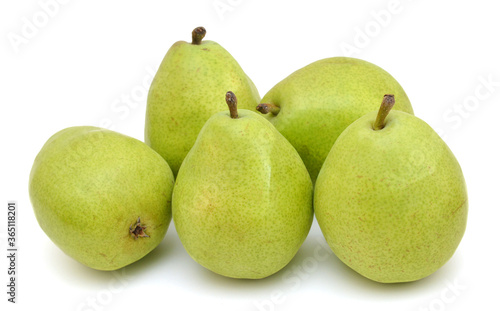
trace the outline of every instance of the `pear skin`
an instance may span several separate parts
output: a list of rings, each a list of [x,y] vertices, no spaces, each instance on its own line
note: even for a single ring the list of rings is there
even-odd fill
[[[259,102],[260,98],[256,87],[237,62],[223,47],[214,41],[202,40],[206,32],[203,27],[197,27],[192,34],[192,42],[179,41],[172,46],[165,56],[153,80],[148,94],[146,115],[145,134],[145,142],[161,155],[169,164],[174,174],[176,174],[184,158],[193,145],[199,132],[205,123],[213,114],[228,109],[224,100],[219,94],[224,94],[229,90],[233,90],[238,96],[242,103],[241,108],[253,109]]]
[[[293,258],[309,232],[313,217],[312,198],[312,182],[300,157],[292,146],[270,123],[257,113],[243,109],[236,110],[235,95],[229,92],[227,102],[231,110],[218,113],[209,119],[201,131],[193,147],[184,160],[176,180],[173,197],[173,218],[180,240],[191,257],[201,265],[218,274],[234,278],[257,279],[266,277],[280,270]]]
[[[451,258],[458,246],[465,232],[468,208],[466,184],[459,164],[450,149],[434,130],[422,120],[408,113],[391,110],[395,97],[386,96],[380,110],[369,113],[351,124],[337,139],[320,172],[315,186],[314,203],[316,217],[326,240],[337,257],[354,270],[372,280],[384,283],[408,282],[421,279],[435,272]]]
[[[317,61],[296,71],[273,87],[264,97],[257,107],[265,116],[287,139],[296,149],[302,158],[314,183],[324,161],[337,138],[347,126],[369,112],[377,109],[381,97],[387,93],[395,94],[399,101],[393,109],[404,111],[413,114],[410,102],[405,92],[401,86],[388,72],[373,64],[359,59],[346,57],[334,57]]]
[[[29,180],[29,193],[35,215],[40,226],[50,239],[66,254],[85,265],[98,270],[115,270],[137,261],[153,250],[164,238],[171,219],[171,197],[174,181],[172,171],[162,157],[141,141],[109,130],[88,126],[79,126],[65,129],[53,135],[45,144],[34,161]]]

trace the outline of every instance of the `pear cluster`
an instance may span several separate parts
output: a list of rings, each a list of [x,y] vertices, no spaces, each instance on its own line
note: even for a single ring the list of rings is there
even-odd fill
[[[165,236],[171,220],[186,251],[200,265],[218,274],[232,278],[261,279],[280,271],[291,261],[307,237],[315,216],[327,242],[337,257],[356,272],[374,281],[388,283],[416,281],[432,274],[452,257],[465,232],[468,204],[465,182],[459,163],[445,143],[430,126],[415,116],[408,97],[399,83],[385,70],[366,61],[347,57],[334,57],[320,60],[294,72],[277,84],[261,99],[254,84],[231,55],[216,42],[204,40],[206,29],[199,27],[193,30],[191,42],[177,41],[165,55],[150,87],[147,104],[144,142],[106,129],[84,126],[67,128],[52,136],[36,156],[29,179],[30,197],[38,223],[47,236],[65,253],[86,266],[100,270],[116,270],[139,260],[158,246]]]

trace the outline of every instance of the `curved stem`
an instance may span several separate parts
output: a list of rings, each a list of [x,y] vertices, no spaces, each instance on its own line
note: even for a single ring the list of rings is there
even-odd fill
[[[262,103],[257,106],[256,109],[263,114],[268,114],[269,112],[273,114],[274,115],[278,115],[280,111],[280,107],[277,106],[273,104]]]
[[[389,94],[385,94],[377,116],[375,121],[373,125],[373,129],[376,130],[380,130],[384,128],[385,126],[385,120],[390,111],[393,107],[395,103],[394,95]]]
[[[234,93],[230,91],[226,93],[226,102],[229,108],[231,118],[233,119],[237,119],[238,118],[237,103],[237,99]]]
[[[205,37],[206,33],[206,29],[203,27],[196,27],[192,32],[192,43],[193,45],[197,45],[201,44],[202,39]]]

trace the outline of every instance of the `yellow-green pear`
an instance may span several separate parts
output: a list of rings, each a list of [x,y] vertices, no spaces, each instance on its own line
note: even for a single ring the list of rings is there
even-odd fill
[[[395,109],[414,114],[410,102],[405,92],[398,82],[388,72],[373,64],[359,59],[346,57],[334,57],[317,61],[296,71],[273,87],[264,97],[257,107],[288,140],[296,149],[302,158],[314,183],[324,161],[337,138],[347,126],[370,111],[376,110],[381,97],[387,93],[394,93],[398,99]]]
[[[224,100],[220,95],[232,90],[237,94],[242,104],[241,108],[253,109],[259,102],[260,98],[256,87],[237,62],[221,45],[212,41],[202,41],[207,31],[202,27],[197,27],[192,33],[192,42],[179,41],[172,46],[165,56],[153,80],[148,94],[145,130],[145,142],[161,155],[169,164],[174,174],[176,174],[184,158],[194,144],[199,132],[205,123],[213,114],[226,109]]]
[[[327,242],[340,260],[362,275],[377,282],[390,283],[415,281],[430,275],[446,263],[452,256],[460,243],[466,227],[468,204],[465,180],[458,162],[446,144],[430,126],[420,119],[408,113],[390,110],[394,104],[394,95],[386,95],[379,110],[367,114],[350,125],[337,139],[320,172],[315,186],[314,203],[316,217]]]
[[[201,265],[214,272],[231,278],[258,279],[266,277],[282,269],[294,256],[308,234],[313,219],[312,196],[312,182],[300,157],[294,148],[271,124],[256,112],[236,108],[236,97],[231,91],[226,94],[229,111],[220,112],[211,117],[203,127],[193,147],[186,157],[179,171],[174,188],[172,208],[174,223],[180,239],[190,256]]]
[[[174,179],[171,169],[161,156],[141,141],[109,130],[88,126],[78,126],[65,129],[53,135],[45,144],[36,157],[31,172],[29,182],[29,194],[38,223],[51,240],[66,254],[85,265],[98,270],[115,270],[139,260],[155,248],[164,238],[171,219],[171,194],[173,189]]]

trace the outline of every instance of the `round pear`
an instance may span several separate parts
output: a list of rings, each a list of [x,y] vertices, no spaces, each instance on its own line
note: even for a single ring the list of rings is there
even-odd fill
[[[161,156],[141,141],[106,129],[88,126],[66,128],[52,136],[45,144],[34,161],[29,180],[29,192],[35,215],[40,226],[52,241],[66,254],[85,265],[98,270],[116,270],[139,260],[155,248],[165,236],[171,219],[171,196],[174,180],[172,171]]]
[[[316,217],[320,227],[330,247],[340,260],[362,275],[377,282],[390,283],[415,281],[434,273],[450,259],[459,245],[466,228],[468,201],[465,180],[458,162],[446,144],[430,126],[420,119],[408,113],[391,110],[394,104],[394,96],[386,95],[379,111],[371,112],[351,124],[337,139],[320,172],[315,186],[314,203]]]
[[[257,107],[297,150],[304,162],[314,182],[329,152],[337,138],[350,124],[367,113],[377,109],[381,97],[387,93],[394,93],[399,100],[394,109],[413,114],[412,106],[405,92],[399,83],[385,70],[369,62],[359,59],[347,57],[334,57],[317,61],[296,71],[274,86],[264,97]]]

